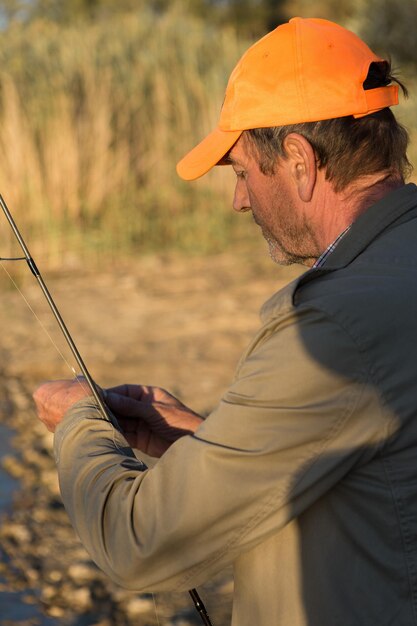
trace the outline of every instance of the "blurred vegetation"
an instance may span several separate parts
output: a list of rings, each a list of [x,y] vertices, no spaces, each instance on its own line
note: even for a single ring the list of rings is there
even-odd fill
[[[251,37],[261,36],[265,31],[273,29],[280,23],[286,20],[285,0],[28,0],[3,0],[0,4],[0,13],[8,23],[14,20],[26,23],[40,17],[62,24],[72,23],[82,20],[96,21],[111,18],[118,14],[129,11],[141,11],[145,8],[156,16],[160,15],[169,11],[175,6],[186,15],[190,15],[207,21],[216,26],[230,24],[239,32]]]
[[[184,183],[175,175],[175,162],[216,124],[229,72],[251,41],[294,14],[332,18],[360,33],[380,53],[390,50],[395,63],[404,67],[404,79],[413,92],[417,45],[412,26],[417,20],[416,0],[403,0],[400,6],[392,0],[316,0],[287,0],[280,2],[267,0],[6,0],[0,2],[0,20],[3,27],[0,49],[0,190],[28,239],[32,251],[51,265],[67,264],[78,257],[107,260],[136,251],[177,249],[209,253],[226,247],[233,242],[250,238],[251,222],[233,215],[230,209],[233,176],[223,167],[194,183]],[[416,104],[413,93],[408,105],[401,107],[401,115],[415,137]],[[15,247],[9,231],[1,219],[2,256]]]
[[[11,23],[0,43],[0,189],[18,221],[43,253],[44,246],[49,252],[49,262],[58,264],[71,257],[70,251],[80,252],[85,247],[99,255],[171,247],[208,252],[225,246],[236,224],[229,210],[219,210],[219,204],[224,204],[226,172],[212,180],[203,180],[195,185],[186,184],[176,176],[175,162],[216,123],[228,73],[242,51],[234,32],[225,28],[219,31],[200,20],[172,11],[157,17],[145,9],[139,13],[121,14],[109,20],[62,25],[38,18],[26,24]],[[2,241],[8,235],[2,227]]]

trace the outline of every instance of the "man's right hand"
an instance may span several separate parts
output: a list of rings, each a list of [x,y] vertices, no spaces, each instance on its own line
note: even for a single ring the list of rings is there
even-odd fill
[[[116,417],[123,432],[130,446],[141,450],[150,456],[159,457],[167,450],[172,443],[182,436],[194,433],[203,420],[199,415],[195,413],[166,391],[158,387],[127,384],[107,389],[105,393],[105,401]]]

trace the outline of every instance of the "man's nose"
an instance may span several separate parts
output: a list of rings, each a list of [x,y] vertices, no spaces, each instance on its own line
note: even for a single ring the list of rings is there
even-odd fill
[[[233,202],[233,209],[238,212],[246,212],[251,210],[249,198],[246,187],[243,183],[239,182],[236,185]]]

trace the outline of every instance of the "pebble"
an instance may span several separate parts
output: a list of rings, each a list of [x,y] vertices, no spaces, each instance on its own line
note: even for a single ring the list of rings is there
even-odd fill
[[[13,539],[16,544],[23,544],[28,543],[31,539],[31,534],[28,528],[20,524],[5,523],[2,530],[8,537]]]
[[[68,574],[71,579],[78,584],[85,584],[89,582],[95,578],[97,574],[95,569],[94,569],[89,565],[81,563],[75,563],[68,568]]]
[[[25,469],[21,462],[15,456],[11,455],[7,455],[2,458],[1,464],[4,470],[10,474],[14,478],[19,479],[23,477],[25,473]]]
[[[131,599],[126,603],[124,608],[130,618],[133,618],[145,613],[154,612],[155,610],[155,606],[153,600],[148,598],[141,598],[140,597]]]
[[[90,591],[87,587],[82,587],[78,589],[73,589],[70,593],[69,598],[72,604],[77,607],[77,608],[81,613],[86,611],[91,608],[91,596]]]

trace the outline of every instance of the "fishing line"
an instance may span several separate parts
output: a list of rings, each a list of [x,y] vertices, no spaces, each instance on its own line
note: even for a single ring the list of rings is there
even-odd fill
[[[50,341],[70,371],[77,377],[77,373],[75,369],[69,362],[51,335],[46,327],[33,308],[28,300],[4,265],[3,261],[27,260],[25,257],[18,257],[8,258],[0,257],[0,264],[3,270],[6,274],[12,283],[15,288],[22,298],[27,306]]]
[[[156,598],[154,593],[152,593],[154,607],[155,613],[157,620],[157,626],[160,626],[160,622],[157,607]]]

